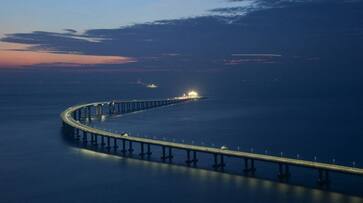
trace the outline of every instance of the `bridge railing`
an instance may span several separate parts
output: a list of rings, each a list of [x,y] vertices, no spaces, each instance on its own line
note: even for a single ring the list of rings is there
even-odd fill
[[[98,102],[70,107],[65,111],[61,115],[65,132],[75,137],[78,142],[81,138],[84,143],[92,142],[91,145],[105,147],[108,151],[113,147],[116,151],[120,142],[122,142],[122,153],[133,152],[133,143],[139,143],[141,151],[139,155],[142,157],[151,155],[151,146],[158,146],[162,148],[162,156],[163,161],[168,160],[170,161],[173,157],[172,150],[175,149],[186,151],[187,155],[186,165],[196,165],[198,161],[197,157],[197,153],[213,154],[214,159],[213,169],[224,171],[225,163],[224,157],[232,157],[244,160],[244,173],[252,175],[256,172],[255,161],[260,161],[273,163],[278,165],[278,178],[283,181],[287,181],[290,176],[290,171],[289,166],[295,166],[314,169],[318,171],[318,181],[321,186],[327,186],[330,182],[329,172],[337,172],[346,174],[363,175],[363,169],[359,168],[319,162],[262,154],[224,149],[193,144],[179,143],[156,139],[138,137],[115,133],[90,127],[88,123],[95,119],[101,119],[107,116],[110,116],[129,113],[142,110],[192,101],[200,99],[190,99],[187,98],[183,99],[149,100],[137,101],[139,100],[127,101],[122,101]],[[99,144],[99,138],[101,139]],[[111,143],[113,140],[113,146]],[[128,150],[126,144],[128,144]]]

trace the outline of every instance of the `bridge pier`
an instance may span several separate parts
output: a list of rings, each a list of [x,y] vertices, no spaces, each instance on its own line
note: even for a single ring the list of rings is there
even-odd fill
[[[117,138],[114,138],[114,142],[113,147],[114,151],[117,151],[118,146],[117,143]]]
[[[129,113],[132,112],[132,102],[128,102],[128,111]]]
[[[121,153],[124,154],[127,152],[126,147],[126,140],[122,139],[121,138],[122,144]]]
[[[87,145],[88,140],[87,137],[87,132],[85,131],[83,131],[83,134],[82,139],[84,144]]]
[[[128,106],[127,102],[124,102],[123,105],[123,113],[127,113],[127,106]]]
[[[87,109],[87,115],[86,113],[88,120],[88,122],[91,122],[92,121],[91,116],[92,111],[91,110],[91,106],[88,106]]]
[[[141,153],[140,151],[139,156],[143,159],[145,155],[150,156],[151,154],[150,144],[145,143],[141,142],[140,141],[140,145]],[[147,145],[147,149],[146,149],[147,151],[145,152],[145,144]]]
[[[129,154],[132,154],[134,150],[133,147],[133,142],[131,141],[129,141],[129,149],[128,150]]]
[[[140,151],[139,156],[143,159],[145,154],[144,151],[144,144],[142,141],[140,144],[141,153]]]
[[[244,170],[245,175],[254,175],[256,170],[255,166],[254,165],[254,159],[244,158],[244,160],[245,166],[243,172]]]
[[[195,151],[193,151],[193,158],[192,163],[193,161],[193,166],[196,166],[198,161],[197,156],[197,152]]]
[[[288,180],[290,177],[289,166],[288,164],[278,163],[279,171],[278,176],[277,176],[280,181],[288,181]]]
[[[150,144],[147,144],[147,155],[150,156],[151,156],[152,153],[151,150]]]
[[[91,144],[93,147],[94,143],[94,134],[92,133],[90,133],[91,137]]]
[[[123,106],[125,106],[123,102],[119,103],[120,110],[120,114],[123,114],[124,112],[125,107]]]
[[[126,149],[126,140],[124,139],[122,139],[122,148],[121,152],[124,154],[126,154],[127,150]]]
[[[191,150],[186,150],[187,154],[187,160],[184,162],[188,165],[186,166],[190,166],[192,163],[194,167],[195,166],[196,166],[198,161],[196,151],[193,151],[193,156],[191,159]]]
[[[162,161],[165,161],[166,157],[165,146],[162,146],[162,156],[161,157]]]
[[[134,110],[134,104],[135,103],[131,102],[129,104],[130,107],[129,112],[133,112]]]
[[[109,115],[113,115],[114,114],[115,106],[114,102],[110,102],[108,105],[109,113]]]
[[[77,115],[77,120],[80,121],[82,116],[82,114],[80,113],[82,113],[81,109],[80,109],[76,111]]]
[[[94,134],[94,141],[93,145],[97,147],[98,145],[98,135],[96,134]]]
[[[104,136],[101,136],[101,147],[104,147],[105,143],[104,138]]]
[[[330,179],[329,172],[328,170],[318,169],[318,181],[317,179],[318,186],[319,186],[323,188],[329,188],[330,184]]]
[[[169,162],[171,162],[173,158],[172,152],[172,148],[170,146],[168,149],[168,155],[166,155],[166,147],[164,146],[162,146],[162,154],[161,158],[163,162],[165,162],[167,158]]]
[[[80,130],[78,128],[74,128],[75,130],[75,140],[78,142],[80,139]]]
[[[96,104],[96,117],[101,117],[103,114],[103,108],[102,104],[98,104],[97,106]]]
[[[107,137],[107,146],[106,148],[109,152],[111,148],[110,141],[110,137]]]
[[[214,161],[213,168],[216,170],[221,169],[223,171],[225,166],[224,159],[224,155],[220,154],[219,157],[220,155],[220,162],[218,162],[218,154],[213,154],[214,156]]]

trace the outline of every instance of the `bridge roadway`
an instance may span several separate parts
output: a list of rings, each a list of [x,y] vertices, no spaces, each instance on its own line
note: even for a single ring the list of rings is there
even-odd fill
[[[125,140],[129,142],[149,144],[150,145],[165,147],[171,149],[175,149],[186,150],[188,153],[188,160],[189,158],[189,152],[200,152],[215,155],[215,160],[217,155],[222,156],[221,160],[222,168],[224,165],[223,156],[245,159],[245,164],[248,164],[247,160],[257,160],[259,161],[276,163],[280,165],[280,173],[290,173],[287,171],[283,171],[283,166],[295,166],[315,169],[319,170],[319,175],[321,179],[324,175],[323,172],[327,172],[329,171],[347,174],[358,175],[363,175],[363,169],[361,168],[325,163],[282,157],[262,154],[222,149],[218,148],[186,144],[153,139],[128,136],[124,136],[124,135],[93,128],[74,119],[74,113],[79,110],[90,106],[105,105],[110,104],[110,102],[94,102],[96,103],[83,104],[74,106],[67,109],[61,114],[61,118],[64,124],[70,126],[75,129],[78,129],[84,132],[119,140]],[[142,101],[133,100],[128,102],[147,102],[146,100]],[[121,103],[124,101],[115,101],[115,103]],[[196,99],[188,99],[184,101],[194,100]],[[290,175],[288,174],[280,174],[283,175]],[[249,168],[253,170],[255,168]]]

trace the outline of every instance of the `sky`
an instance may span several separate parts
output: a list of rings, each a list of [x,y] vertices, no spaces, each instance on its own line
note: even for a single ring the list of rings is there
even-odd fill
[[[8,34],[17,33],[27,33],[35,31],[60,32],[67,30],[77,31],[77,33],[82,33],[89,29],[116,28],[141,23],[152,22],[157,20],[176,19],[196,16],[207,15],[209,10],[222,7],[249,6],[253,4],[253,1],[233,2],[228,2],[221,0],[138,0],[130,1],[108,0],[101,1],[91,0],[67,0],[59,1],[37,0],[28,1],[26,0],[2,0],[0,10],[0,37],[4,37]],[[30,48],[26,44],[2,43],[0,45],[0,67],[24,67],[39,64],[73,64],[77,65],[106,64],[115,64],[118,60],[121,64],[127,62],[134,62],[134,59],[121,56],[90,56],[88,62],[86,62],[87,56],[71,53],[63,54],[56,54],[52,53],[27,50]],[[21,57],[19,49],[26,50],[27,52],[21,52]]]
[[[302,75],[311,74],[311,67],[330,67],[328,80],[333,80],[334,73],[339,73],[341,67],[349,67],[353,70],[343,73],[344,79],[351,77],[348,73],[356,72],[362,60],[360,54],[363,47],[363,2],[359,0],[194,0],[145,0],[125,1],[107,0],[103,1],[79,0],[50,1],[40,0],[29,1],[17,0],[3,0],[0,9],[0,68],[69,67],[75,68],[86,67],[132,71],[193,71],[206,72],[245,70],[253,66],[268,67],[265,73],[274,70],[275,77],[285,74],[284,70],[277,70],[269,67],[299,67]],[[296,77],[298,72],[288,72]],[[322,70],[318,74],[325,74]]]
[[[228,7],[250,5],[254,1],[232,2],[228,2],[221,0],[138,0],[129,1],[109,0],[100,1],[98,0],[64,0],[60,1],[38,0],[26,1],[28,0],[2,0],[0,10],[0,18],[1,34],[19,32],[44,31],[49,31],[58,32],[64,29],[74,29],[79,31],[83,31],[88,29],[113,28],[138,23],[151,22],[157,20],[174,19],[193,16],[204,15],[211,9],[228,6]]]

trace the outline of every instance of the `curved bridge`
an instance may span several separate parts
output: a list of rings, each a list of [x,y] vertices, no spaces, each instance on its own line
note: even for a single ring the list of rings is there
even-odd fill
[[[186,152],[186,164],[195,166],[198,162],[197,153],[204,153],[214,155],[214,169],[223,171],[225,166],[224,157],[230,157],[242,159],[244,162],[244,173],[253,175],[255,171],[255,161],[269,162],[277,165],[278,171],[278,178],[282,181],[286,181],[290,176],[289,166],[297,166],[317,170],[318,174],[318,183],[322,186],[328,186],[330,182],[329,172],[335,172],[354,175],[363,175],[363,169],[359,168],[297,159],[280,157],[276,156],[246,152],[187,144],[178,143],[160,140],[129,136],[126,134],[119,134],[98,129],[91,127],[85,124],[95,119],[99,119],[104,117],[129,113],[142,110],[181,103],[196,101],[204,98],[200,97],[195,98],[183,97],[160,100],[143,100],[121,101],[98,102],[73,106],[62,112],[61,116],[64,132],[73,137],[78,141],[82,140],[86,145],[89,141],[94,147],[99,145],[108,150],[112,149],[116,151],[120,147],[117,145],[122,144],[121,149],[122,154],[133,153],[133,144],[140,144],[140,157],[151,156],[151,147],[162,147],[162,153],[161,159],[164,161],[173,159],[172,150],[182,150]]]

